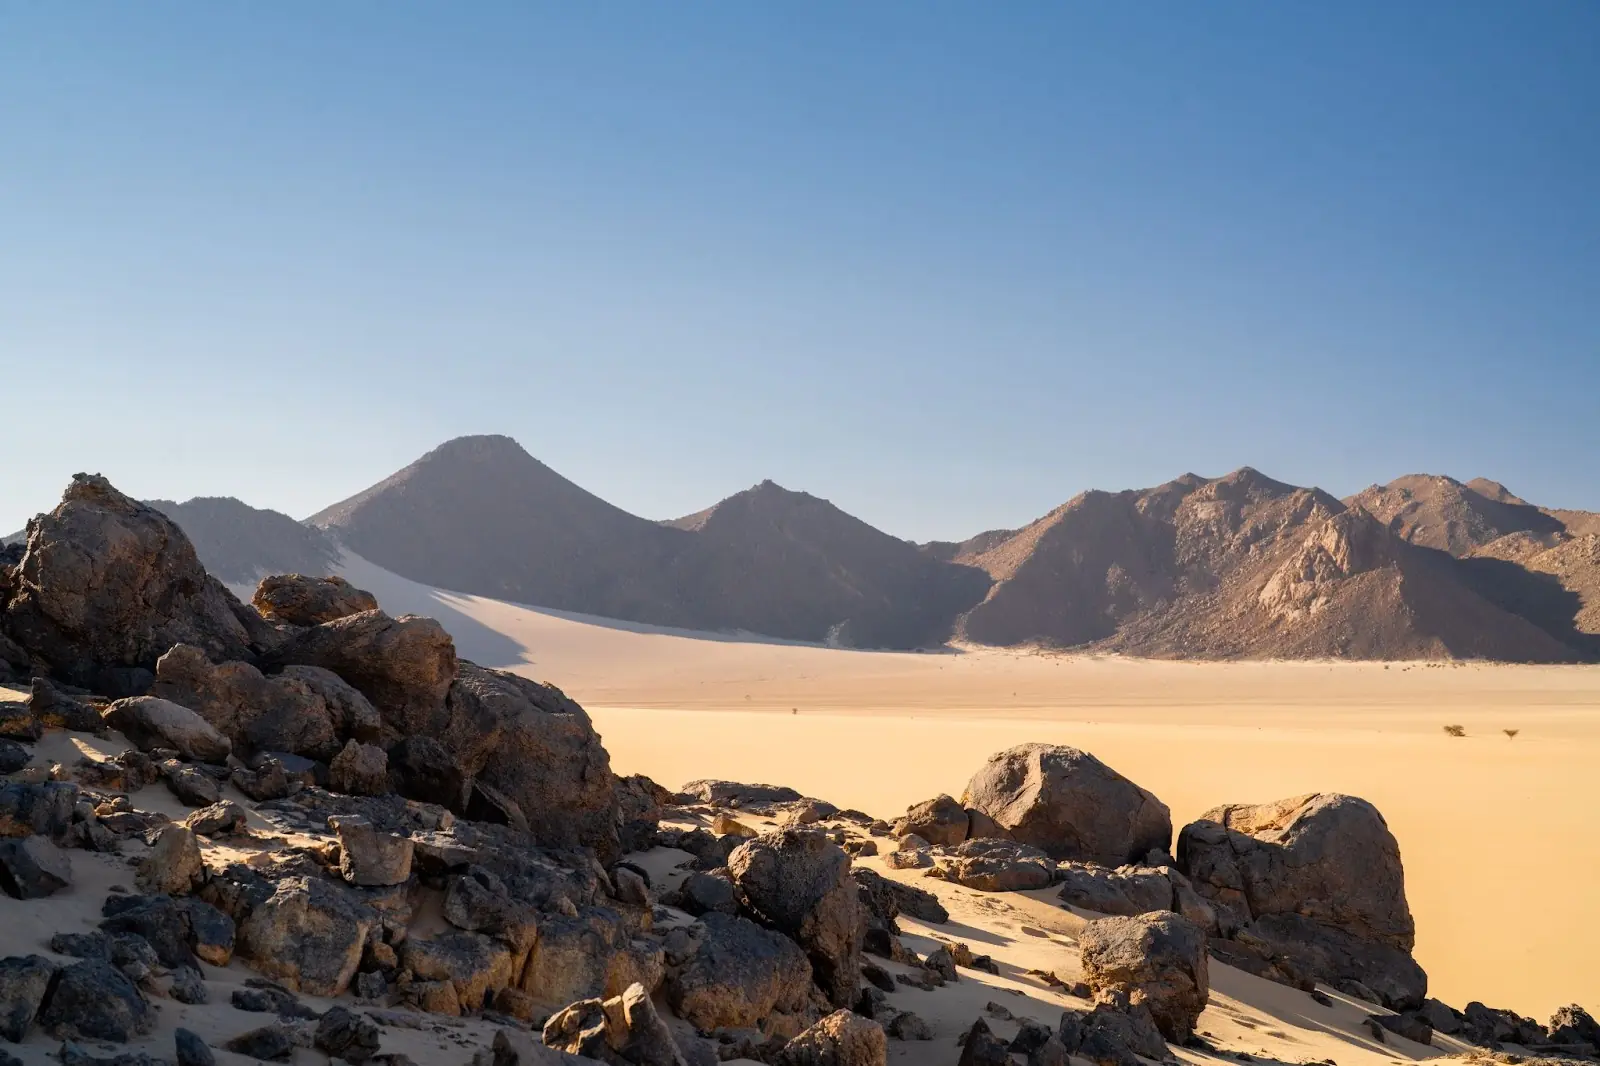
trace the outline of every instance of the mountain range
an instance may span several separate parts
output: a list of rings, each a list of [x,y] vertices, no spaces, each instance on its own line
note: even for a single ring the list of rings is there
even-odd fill
[[[1537,508],[1494,481],[1407,476],[1340,500],[1319,489],[1282,484],[1248,467],[1216,479],[1187,474],[1152,489],[1083,493],[1020,530],[990,530],[962,542],[916,544],[885,534],[818,497],[765,482],[682,519],[651,521],[623,511],[558,475],[505,436],[471,436],[448,441],[384,481],[301,522],[226,498],[156,503],[187,531],[208,568],[228,582],[245,583],[266,572],[331,570],[345,551],[420,583],[532,605],[657,625],[753,634],[863,648],[924,648],[954,640],[985,645],[1070,648],[1169,658],[1485,659],[1527,662],[1600,661],[1600,514]]]

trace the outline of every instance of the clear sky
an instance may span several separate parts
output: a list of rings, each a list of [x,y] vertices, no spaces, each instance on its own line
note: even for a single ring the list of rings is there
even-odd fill
[[[1600,508],[1600,4],[1584,0],[1497,3],[844,3],[0,3],[0,533],[52,504],[74,470],[99,470],[138,496],[233,495],[301,517],[366,486],[455,434],[500,431],[588,489],[649,518],[687,514],[765,477],[824,496],[892,533],[924,540],[1026,522],[1087,487],[1122,488],[1248,465],[1341,494],[1411,471],[1492,477],[1546,505]]]

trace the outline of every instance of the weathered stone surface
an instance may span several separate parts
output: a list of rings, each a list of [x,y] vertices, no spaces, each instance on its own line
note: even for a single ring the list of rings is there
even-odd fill
[[[1139,1066],[1141,1058],[1156,1061],[1177,1061],[1167,1048],[1165,1040],[1148,1008],[1142,1003],[1124,1006],[1100,1003],[1091,1011],[1066,1010],[1060,1022],[1057,1039],[1074,1054],[1099,1066]]]
[[[613,959],[629,938],[621,917],[616,911],[602,907],[584,907],[571,915],[547,914],[540,919],[537,940],[530,953],[521,978],[520,988],[543,1004],[552,1005],[590,998],[602,998],[606,993]]]
[[[32,758],[32,753],[30,749],[19,743],[6,739],[0,739],[0,774],[10,774],[20,770],[29,764]]]
[[[688,1066],[686,1059],[670,1030],[655,1009],[646,986],[637,982],[631,984],[619,995],[605,1001],[603,1005],[608,1043],[625,1062],[639,1066]]]
[[[266,576],[259,583],[251,601],[262,617],[270,621],[299,626],[313,626],[363,612],[378,610],[378,603],[372,594],[353,586],[345,579],[335,575],[316,577],[296,574]]]
[[[181,802],[190,807],[205,808],[220,802],[221,787],[217,779],[199,768],[183,764],[175,759],[168,759],[159,764],[158,769],[167,787]]]
[[[381,796],[389,791],[387,756],[382,748],[350,740],[329,765],[329,786],[331,790],[352,795]]]
[[[734,807],[756,809],[800,800],[804,797],[792,788],[762,784],[749,784],[721,780],[708,779],[688,782],[679,793],[685,802],[703,804],[720,807]]]
[[[1178,841],[1179,867],[1215,911],[1221,932],[1293,959],[1304,970],[1329,983],[1357,981],[1379,993],[1385,1005],[1401,1011],[1420,1005],[1426,993],[1426,976],[1410,957],[1415,929],[1406,899],[1399,848],[1378,811],[1363,799],[1336,794],[1313,794],[1259,806],[1226,806],[1215,809],[1183,829]]]
[[[118,730],[143,751],[159,748],[174,749],[186,760],[222,764],[231,752],[231,742],[201,715],[186,707],[154,696],[142,696],[114,701],[102,716],[107,725]]]
[[[326,761],[339,751],[340,745],[333,714],[316,681],[321,680],[336,691],[343,689],[360,698],[336,677],[322,670],[310,681],[285,671],[282,675],[268,677],[247,662],[234,661],[212,664],[199,648],[180,644],[167,652],[158,660],[153,694],[193,710],[229,739],[240,755],[262,751],[282,751]]]
[[[0,961],[0,1036],[13,1043],[19,1043],[24,1040],[41,1008],[51,981],[58,969],[55,963],[39,955],[8,957]]]
[[[647,850],[656,845],[656,836],[664,805],[672,802],[672,793],[644,775],[631,775],[618,778],[616,784],[620,818],[619,834],[621,851],[626,852]]]
[[[1585,1043],[1600,1049],[1600,1025],[1592,1015],[1579,1005],[1573,1004],[1556,1009],[1546,1027],[1551,1043],[1571,1045]],[[1445,1029],[1434,1023],[1434,1028],[1450,1033],[1458,1030],[1459,1026]]]
[[[1056,864],[1042,849],[1005,839],[972,839],[952,847],[934,849],[932,853],[933,865],[928,874],[966,887],[988,892],[1023,891],[1047,887],[1051,884]]]
[[[0,702],[0,737],[14,741],[35,742],[44,735],[44,723],[30,703],[7,700]]]
[[[295,1045],[293,1033],[283,1024],[275,1023],[247,1031],[230,1039],[223,1045],[226,1050],[262,1061],[290,1061]]]
[[[242,617],[251,613],[203,569],[188,538],[166,515],[117,491],[103,476],[76,474],[56,509],[29,522],[28,549],[5,594],[4,627],[11,637],[63,680],[114,696],[140,695],[157,658],[176,643],[194,643],[215,659],[238,659],[247,656],[251,638]]]
[[[268,668],[296,665],[326,668],[356,688],[376,707],[384,722],[384,743],[394,743],[404,736],[427,735],[443,741],[446,723],[445,698],[458,668],[453,642],[437,620],[410,615],[395,619],[375,609],[326,622],[302,631],[268,656]]]
[[[489,1002],[495,992],[512,984],[516,977],[511,950],[504,942],[478,933],[456,930],[428,938],[408,937],[399,952],[403,970],[422,980],[448,982],[454,987],[457,1000],[464,1010],[479,1010]]]
[[[175,898],[165,895],[113,895],[108,897],[102,909],[105,918],[100,929],[111,937],[134,936],[151,945],[162,965],[176,969],[196,965],[196,957],[214,965],[227,965],[232,956],[235,931],[232,919],[206,902],[191,898]]]
[[[274,757],[258,757],[253,768],[235,768],[229,778],[237,788],[248,797],[259,802],[281,799],[290,794],[290,782],[282,761]]]
[[[135,879],[140,890],[147,893],[175,895],[189,893],[204,881],[205,871],[202,854],[194,832],[180,825],[170,825],[159,832],[150,851],[139,860]]]
[[[0,783],[0,837],[22,837],[41,835],[60,842],[67,839],[72,830],[75,809],[79,796],[78,786],[68,782],[47,781],[36,783],[12,782]]]
[[[848,1010],[840,1010],[828,1015],[803,1031],[786,1044],[778,1060],[784,1066],[885,1066],[887,1059],[887,1040],[883,1028],[875,1021],[864,1018]]]
[[[472,781],[462,770],[453,755],[431,737],[413,736],[403,739],[388,751],[388,768],[394,790],[407,798],[422,802],[439,804],[459,813],[465,809]]]
[[[591,846],[604,864],[620,858],[618,799],[607,753],[585,710],[555,688],[508,673],[465,664],[451,692],[453,727],[480,718],[490,718],[499,724],[477,773],[479,781],[505,793],[520,808],[534,837],[549,847]],[[459,754],[469,746],[447,734],[442,743]]]
[[[486,933],[502,938],[520,955],[533,948],[538,928],[536,909],[530,904],[512,897],[510,889],[501,878],[485,867],[473,865],[450,881],[443,907],[444,916],[450,923],[463,930]]]
[[[698,916],[710,912],[732,915],[738,913],[739,903],[737,891],[731,879],[724,870],[719,872],[692,872],[685,878],[680,886],[674,901],[679,908],[692,915]]]
[[[368,887],[383,887],[403,884],[410,878],[414,845],[409,837],[378,831],[368,819],[357,816],[336,816],[328,820],[336,832],[340,847],[340,873],[348,883]]]
[[[1165,869],[1129,866],[1112,869],[1092,864],[1076,863],[1061,863],[1058,868],[1058,876],[1063,880],[1059,895],[1064,902],[1106,915],[1132,915],[1155,911],[1174,910],[1174,882]]]
[[[28,708],[40,723],[74,731],[100,733],[104,731],[104,725],[97,707],[59,691],[45,678],[34,676],[31,680]]]
[[[198,836],[210,837],[230,835],[244,829],[247,823],[247,816],[244,808],[229,800],[224,800],[195,811],[183,820],[182,825]]]
[[[45,898],[69,886],[72,882],[72,867],[70,857],[48,838],[36,835],[23,838],[0,839],[0,887],[14,899],[34,899]]]
[[[962,1043],[962,1050],[957,1066],[1014,1066],[1007,1043],[997,1038],[984,1020],[979,1017],[966,1033]]]
[[[894,822],[893,833],[897,838],[909,833],[918,835],[933,845],[951,846],[960,844],[968,838],[970,820],[967,810],[953,798],[946,794],[908,808],[906,814]]]
[[[1182,1044],[1192,1034],[1194,1023],[1206,1006],[1209,994],[1207,943],[1204,931],[1180,915],[1169,911],[1126,917],[1109,917],[1088,922],[1078,936],[1084,975],[1097,1000],[1110,1003],[1145,1004],[1166,1039]]]
[[[962,803],[994,820],[1014,840],[1040,848],[1054,859],[1093,862],[1112,867],[1137,860],[1152,848],[1168,848],[1172,833],[1170,812],[1158,799],[1089,754],[1070,747],[1028,743],[993,755],[968,783]]]
[[[177,1066],[215,1066],[215,1057],[212,1050],[200,1036],[191,1030],[179,1027],[174,1032],[176,1061]]]
[[[375,913],[352,902],[334,885],[313,878],[295,877],[279,882],[272,896],[253,908],[238,929],[238,953],[251,961],[255,968],[311,995],[335,996],[343,993],[360,964],[362,949],[378,920]]]
[[[124,1043],[149,1031],[154,1021],[150,1008],[132,982],[108,962],[98,959],[84,959],[62,968],[56,976],[39,1017],[41,1025],[49,1032],[61,1039],[95,1039]]]
[[[704,1032],[725,1027],[757,1027],[776,1013],[789,1014],[803,1012],[809,999],[812,973],[805,954],[793,941],[742,918],[707,913],[702,919],[703,930],[693,953],[679,969],[669,974],[666,985],[667,997],[674,1011]]]
[[[775,928],[793,938],[808,952],[818,984],[833,1005],[849,1009],[859,993],[859,970],[867,917],[850,874],[850,858],[824,834],[814,829],[783,829],[744,843],[730,855],[728,869],[746,907]]]

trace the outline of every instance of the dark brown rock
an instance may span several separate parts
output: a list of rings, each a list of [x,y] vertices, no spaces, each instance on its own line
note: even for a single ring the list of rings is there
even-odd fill
[[[1055,859],[1093,862],[1112,867],[1137,860],[1152,848],[1166,849],[1171,841],[1172,830],[1169,810],[1158,799],[1089,754],[1070,747],[1044,744],[1027,744],[993,755],[968,783],[963,799],[965,805],[989,817],[1016,841],[1038,847]]]
[[[250,602],[267,621],[310,627],[378,608],[376,598],[370,593],[352,586],[347,580],[339,576],[313,577],[296,574],[266,576],[260,582]]]
[[[1166,911],[1127,917],[1110,917],[1087,922],[1078,937],[1085,979],[1099,1002],[1145,1004],[1165,1038],[1180,1045],[1189,1038],[1209,996],[1207,941],[1204,931],[1177,913]]]

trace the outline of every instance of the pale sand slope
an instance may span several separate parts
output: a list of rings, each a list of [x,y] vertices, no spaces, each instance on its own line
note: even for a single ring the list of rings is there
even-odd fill
[[[988,753],[1028,740],[1070,743],[1093,752],[1163,798],[1178,826],[1218,803],[1265,801],[1322,789],[1366,796],[1382,810],[1401,844],[1418,932],[1417,954],[1437,995],[1459,1007],[1472,998],[1544,1018],[1558,1005],[1574,1001],[1600,1007],[1600,924],[1589,919],[1600,863],[1600,668],[1285,663],[1195,664],[1039,656],[998,651],[930,655],[845,652],[806,646],[695,638],[634,625],[585,623],[572,616],[424,588],[351,557],[344,572],[391,611],[434,614],[456,635],[463,656],[556,683],[590,709],[620,772],[644,772],[674,788],[697,776],[771,781],[885,817],[942,790],[956,794]],[[1442,726],[1464,724],[1468,737],[1452,740]]]

